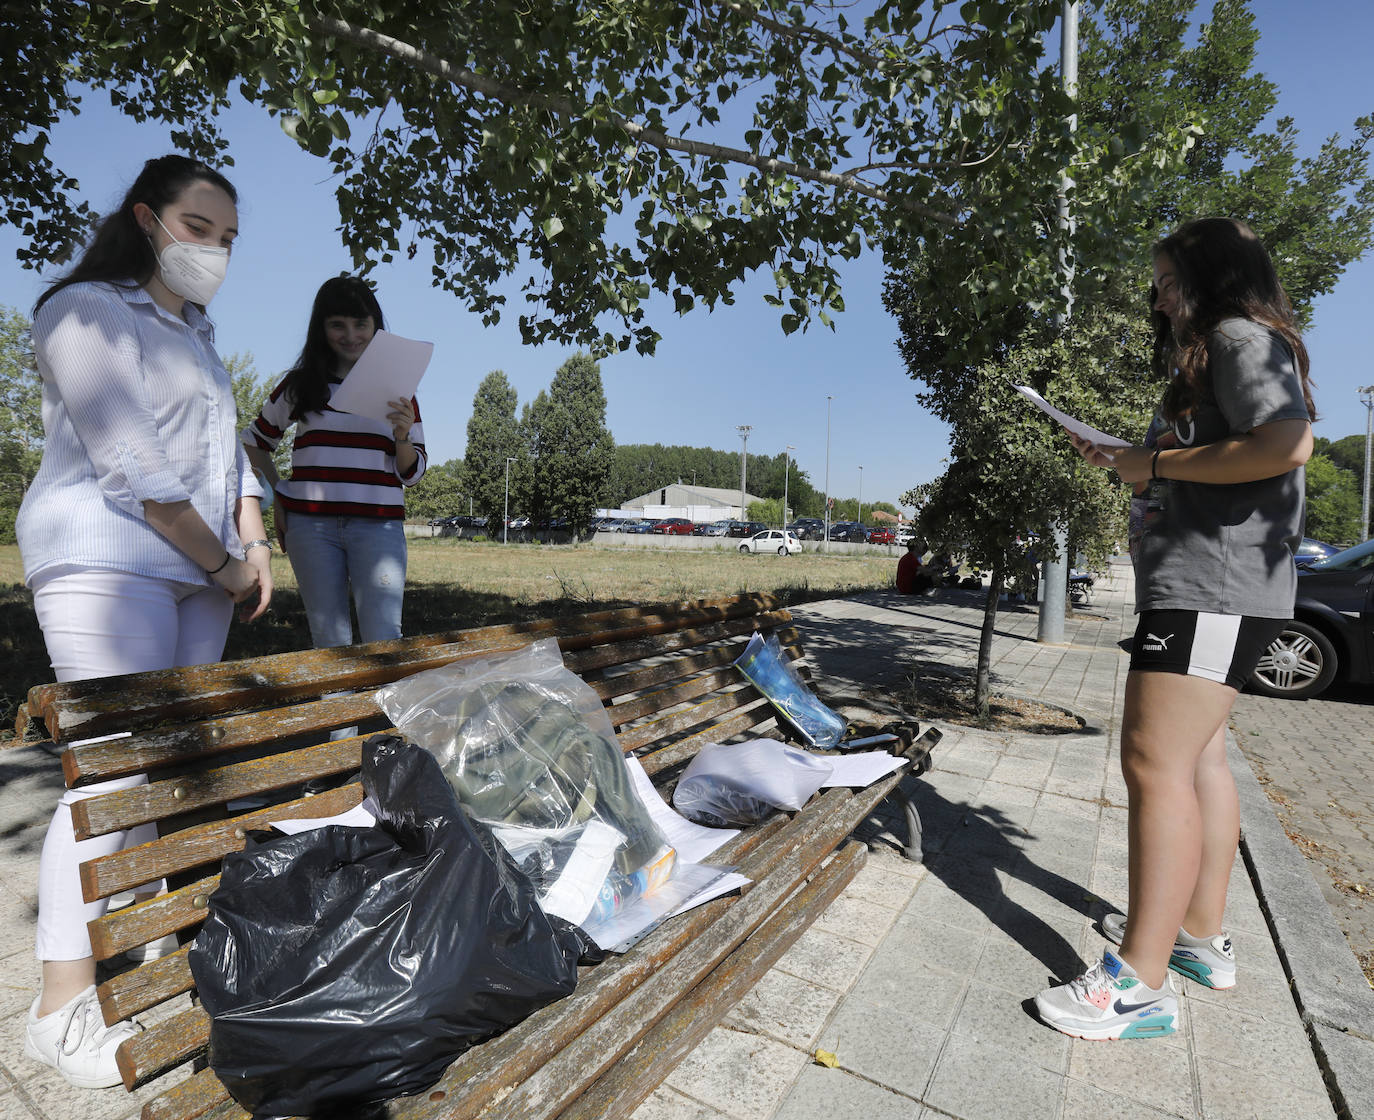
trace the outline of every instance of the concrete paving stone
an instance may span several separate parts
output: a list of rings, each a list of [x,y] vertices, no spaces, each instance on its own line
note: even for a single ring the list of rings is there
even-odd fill
[[[1085,886],[1098,897],[1110,901],[1117,905],[1123,905],[1129,896],[1129,879],[1127,867],[1123,864],[1115,866],[1107,866],[1100,863],[1094,869],[1091,882]]]
[[[919,1100],[926,1089],[946,1038],[946,1029],[923,1020],[919,1016],[886,1006],[880,1007],[857,998],[846,1001],[820,1035],[820,1048],[835,1054],[840,1068],[910,1097]]]
[[[726,1018],[724,1025],[733,1029],[763,1034],[808,1052],[813,1049],[823,1027],[841,998],[840,993],[775,968],[765,974],[745,995]]]
[[[968,1120],[1006,1120],[1013,1116],[1020,1120],[1049,1120],[1058,1114],[1062,1077],[1035,1066],[1028,1066],[1017,1054],[1008,1052],[1003,1046],[961,1039],[960,1044],[947,1046],[941,1054],[931,1085],[924,1098],[926,1104],[946,1114]]]
[[[1209,1120],[1330,1120],[1336,1114],[1320,1083],[1311,1091],[1266,1075],[1258,1065],[1236,1066],[1200,1055],[1197,1060],[1197,1071],[1204,1116]]]
[[[988,935],[972,978],[1023,998],[1030,998],[1043,989],[1081,974],[1085,966],[1078,949],[1083,922],[1046,918],[1010,904],[995,914],[996,926]]]
[[[31,1109],[40,1117],[78,1117],[82,1120],[135,1120],[141,1113],[141,1102],[121,1086],[99,1090],[83,1089],[72,1086],[56,1071],[27,1059],[26,1063],[37,1071],[19,1081],[16,1091],[26,1099]]]
[[[1003,1047],[1009,1052],[1019,1054],[1043,1068],[1060,1075],[1066,1070],[1070,1039],[1059,1032],[1046,1028],[1036,1017],[1009,997],[1007,991],[974,981],[969,984],[951,1030],[951,1045],[961,1045],[964,1038],[980,1043]]]
[[[912,876],[898,873],[888,867],[878,865],[871,859],[843,891],[843,895],[851,896],[885,908],[900,912],[917,889],[918,879]],[[929,874],[923,865],[917,865],[922,875]]]
[[[924,1113],[920,1103],[838,1069],[830,1069],[812,1064],[804,1068],[797,1082],[774,1116],[772,1120],[832,1120],[861,1117],[865,1120],[919,1120]]]
[[[693,1100],[674,1089],[661,1085],[631,1113],[632,1120],[727,1120],[725,1114]]]
[[[1022,875],[1007,886],[1006,897],[1008,902],[1047,919],[1073,920],[1087,918],[1097,902],[1096,896],[1086,890],[1072,878],[1062,878],[1046,872],[1029,861]]]
[[[814,927],[804,931],[773,967],[838,992],[847,991],[862,973],[873,952],[873,946]]]
[[[905,961],[918,962],[924,968],[963,977],[973,972],[981,955],[985,931],[971,931],[952,925],[930,922],[922,918],[908,914],[898,918],[878,952],[882,953],[875,967],[887,966],[890,956],[897,962]]]
[[[1155,1109],[1184,1116],[1198,1115],[1187,1045],[1167,1045],[1163,1038],[1108,1043],[1072,1040],[1068,1071],[1069,1077],[1128,1100],[1135,1099]]]
[[[994,893],[964,891],[964,880],[953,876],[947,883],[937,872],[922,882],[904,911],[900,923],[912,922],[933,928],[951,927],[959,930],[976,932],[980,937],[986,930],[988,917],[993,905],[1005,895],[1000,888]],[[957,865],[948,864],[946,870]]]
[[[1048,833],[1096,835],[1101,808],[1096,802],[1046,793],[1041,797],[1032,821],[1034,827]]]
[[[1044,790],[1052,794],[1086,801],[1090,801],[1100,796],[1103,788],[1102,779],[1095,777],[1076,778],[1056,775],[1052,775],[1044,782]]]
[[[1013,786],[1028,787],[1030,791],[1037,791],[1044,786],[1050,770],[1050,761],[1044,758],[1004,757],[994,768],[990,776],[990,781]]]
[[[1020,763],[1016,760],[1003,759],[979,792],[979,799],[983,805],[996,805],[1000,814],[1010,817],[1014,807],[1022,807],[1029,811],[1024,816],[1027,823],[1034,816],[1031,812],[1039,799],[1039,787],[1043,780],[1033,782],[1017,780],[1012,773]]]
[[[935,970],[918,961],[899,964],[895,962],[869,968],[850,991],[840,1010],[855,1002],[876,1006],[912,1017],[916,1020],[940,1029],[947,1029],[958,1009],[968,977]]]
[[[1329,1027],[1321,1023],[1312,1023],[1312,1030],[1323,1057],[1323,1063],[1337,1080],[1341,1101],[1351,1117],[1361,1120],[1374,1116],[1374,1040]]]
[[[815,927],[837,933],[857,941],[871,945],[878,945],[898,914],[897,910],[874,904],[866,900],[843,892],[815,921]]]
[[[1195,1114],[1190,1110],[1184,1113],[1163,1111],[1135,1098],[1118,1096],[1097,1087],[1070,1078],[1065,1080],[1063,1107],[1060,1120],[1159,1120],[1163,1118],[1184,1116],[1191,1119]]]
[[[1266,1075],[1310,1089],[1320,1089],[1320,1073],[1306,1033],[1296,1013],[1279,1014],[1272,1018],[1260,1018],[1202,1001],[1190,1000],[1188,1005],[1192,1032],[1197,1053],[1211,1060],[1263,1069]]]
[[[871,868],[878,869],[887,874],[901,876],[912,879],[918,883],[928,876],[928,870],[924,864],[911,861],[899,853],[884,851],[871,852],[865,865],[865,869]]]
[[[763,1036],[716,1027],[669,1075],[666,1084],[696,1101],[738,1120],[764,1120],[773,1115],[808,1059],[803,1052]]]
[[[20,1093],[0,1088],[0,1120],[42,1120],[38,1113],[34,1112]]]

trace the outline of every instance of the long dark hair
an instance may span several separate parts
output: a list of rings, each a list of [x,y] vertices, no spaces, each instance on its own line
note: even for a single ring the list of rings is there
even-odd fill
[[[371,286],[356,276],[341,275],[325,281],[318,291],[313,304],[303,349],[285,379],[283,391],[292,407],[290,415],[293,421],[301,421],[307,412],[322,412],[328,403],[331,379],[338,369],[338,357],[328,344],[324,328],[324,321],[329,317],[372,318],[376,330],[385,330],[382,311]]]
[[[225,176],[201,161],[177,153],[147,160],[117,210],[101,221],[92,240],[74,267],[48,287],[39,297],[34,308],[35,314],[46,301],[63,288],[75,283],[91,281],[113,282],[128,287],[139,287],[152,276],[158,262],[148,237],[141,229],[133,213],[135,205],[143,202],[159,215],[194,182],[204,180],[220,188],[237,204],[237,192]]]
[[[1171,422],[1194,411],[1201,399],[1209,376],[1207,342],[1209,334],[1226,318],[1244,318],[1263,325],[1281,336],[1293,354],[1310,418],[1317,418],[1310,388],[1310,358],[1295,325],[1291,304],[1262,242],[1244,222],[1228,218],[1203,218],[1187,223],[1154,246],[1154,257],[1164,256],[1173,265],[1179,310],[1174,323],[1158,311],[1152,311],[1155,334],[1153,365],[1157,376],[1171,379],[1163,402],[1163,414]],[[1152,309],[1156,293],[1151,289]]]

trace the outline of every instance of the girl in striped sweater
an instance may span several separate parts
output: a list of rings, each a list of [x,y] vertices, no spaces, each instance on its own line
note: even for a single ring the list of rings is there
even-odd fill
[[[241,434],[250,460],[276,490],[276,527],[281,546],[292,562],[316,648],[349,644],[354,639],[348,600],[352,594],[363,642],[400,638],[407,551],[403,528],[404,488],[417,484],[427,465],[417,401],[396,399],[384,421],[332,409],[329,402],[335,386],[342,382],[385,321],[371,286],[357,277],[339,276],[325,282],[315,297],[303,349],[294,367],[272,391],[255,421]],[[279,481],[270,456],[293,423],[296,427],[290,478]]]

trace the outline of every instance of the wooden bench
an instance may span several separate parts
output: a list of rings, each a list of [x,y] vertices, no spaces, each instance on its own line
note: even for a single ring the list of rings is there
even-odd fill
[[[72,808],[78,839],[155,822],[159,839],[81,865],[83,891],[93,901],[166,877],[169,893],[90,923],[95,956],[102,961],[175,931],[184,943],[176,953],[115,975],[98,987],[106,1022],[137,1017],[148,1029],[122,1044],[117,1061],[129,1090],[160,1080],[165,1087],[143,1106],[143,1120],[246,1117],[203,1061],[211,1021],[194,1000],[185,947],[204,916],[223,856],[242,847],[246,833],[280,819],[336,814],[360,802],[360,785],[338,783],[359,768],[363,738],[391,726],[370,700],[373,688],[425,669],[556,636],[567,664],[600,694],[625,752],[634,752],[664,792],[703,742],[778,732],[770,705],[731,665],[754,630],[776,631],[790,657],[802,654],[790,613],[766,595],[602,611],[567,618],[449,632],[393,641],[34,688],[19,718],[20,731],[40,720],[62,752],[65,779],[70,787],[146,771],[149,784],[85,799]],[[864,790],[824,789],[796,815],[775,814],[730,842],[712,861],[733,864],[754,883],[739,896],[719,899],[662,924],[630,951],[585,970],[575,993],[460,1056],[431,1091],[389,1103],[386,1114],[397,1118],[604,1117],[628,1115],[803,932],[863,865],[868,849],[849,835],[898,786],[901,771]],[[72,745],[77,740],[129,731],[132,738]],[[930,757],[917,746],[909,770],[925,772]],[[349,738],[329,738],[340,727],[357,730]],[[919,827],[908,801],[908,822]]]

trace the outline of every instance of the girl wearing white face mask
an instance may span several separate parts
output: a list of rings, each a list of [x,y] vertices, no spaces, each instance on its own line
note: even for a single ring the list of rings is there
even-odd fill
[[[218,661],[236,602],[245,620],[261,616],[273,590],[260,505],[262,492],[237,440],[235,405],[228,374],[212,346],[213,329],[203,310],[223,279],[237,225],[236,194],[225,177],[199,161],[172,155],[148,161],[116,211],[104,220],[78,264],[39,297],[31,333],[42,384],[45,445],[42,464],[22,504],[16,528],[29,586],[57,681],[67,681]],[[42,963],[43,987],[28,1016],[26,1054],[55,1067],[75,1086],[96,1088],[119,1084],[114,1051],[131,1031],[127,1024],[106,1028],[95,1000],[95,967],[85,927],[105,906],[84,903],[77,873],[80,862],[153,837],[119,833],[76,842],[69,807],[83,795],[145,783],[140,775],[65,793],[49,828],[40,863],[36,954]]]

